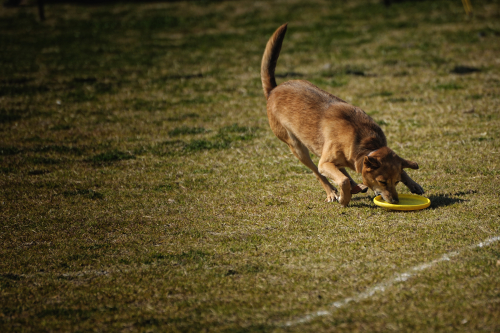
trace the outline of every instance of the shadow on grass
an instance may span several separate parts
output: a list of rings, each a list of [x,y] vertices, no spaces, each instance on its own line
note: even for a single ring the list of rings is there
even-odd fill
[[[97,165],[110,163],[123,160],[133,159],[137,158],[132,154],[128,152],[124,152],[117,150],[113,150],[96,155],[87,160],[87,161],[92,162]]]
[[[91,189],[78,189],[76,190],[68,191],[64,191],[62,194],[66,197],[77,196],[81,196],[90,199],[95,200],[104,198],[104,195],[98,192]]]
[[[436,208],[449,206],[458,203],[463,203],[469,200],[458,198],[457,197],[478,193],[474,190],[470,190],[468,191],[462,191],[451,194],[440,194],[428,196],[431,202],[430,208]],[[350,205],[357,208],[363,208],[378,209],[380,208],[373,203],[373,197],[368,198],[366,197],[357,197],[353,196]],[[398,211],[401,212],[407,212],[405,211]]]
[[[450,195],[446,194],[442,194],[438,195],[432,195],[428,197],[430,199],[431,203],[430,207],[428,208],[436,208],[449,206],[458,203],[462,203],[468,201],[468,200],[452,197]],[[461,192],[454,194],[454,196],[460,196],[465,194],[464,192]]]
[[[370,197],[364,196],[357,196],[353,195],[352,197],[349,205],[353,207],[359,208],[378,209],[380,208],[374,204],[373,201],[373,197],[369,196]]]

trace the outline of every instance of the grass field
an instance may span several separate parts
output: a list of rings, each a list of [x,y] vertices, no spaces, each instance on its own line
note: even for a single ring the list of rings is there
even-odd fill
[[[39,22],[35,6],[0,9],[0,332],[388,332],[447,332],[500,331],[500,75],[500,1],[472,0],[473,14],[467,17],[461,1],[402,1],[387,7],[380,1],[287,0],[273,1],[128,2],[89,6],[60,2],[46,4],[46,22]],[[278,83],[291,79],[305,79],[366,111],[383,127],[390,145],[400,156],[417,162],[421,168],[408,173],[423,186],[432,203],[428,209],[414,212],[392,212],[373,205],[373,193],[356,195],[347,209],[324,201],[326,195],[312,173],[297,160],[269,129],[259,74],[261,57],[268,38],[284,22],[290,23],[277,67]],[[400,184],[399,193],[409,192]]]

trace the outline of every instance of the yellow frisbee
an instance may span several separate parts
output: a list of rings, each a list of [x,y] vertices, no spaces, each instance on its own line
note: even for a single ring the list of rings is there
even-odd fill
[[[382,199],[381,194],[373,199],[374,203],[379,206],[385,208],[393,210],[404,210],[404,211],[425,209],[425,208],[429,207],[431,203],[429,199],[418,195],[408,194],[399,194],[399,204],[392,204],[388,203]]]

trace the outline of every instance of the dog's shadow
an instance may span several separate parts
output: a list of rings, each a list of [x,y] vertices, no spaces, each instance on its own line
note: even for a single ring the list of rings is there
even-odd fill
[[[351,199],[350,206],[361,208],[378,209],[379,207],[373,204],[373,197],[368,195],[361,196],[357,196],[353,195]]]
[[[449,206],[458,203],[464,203],[470,200],[464,199],[459,197],[466,195],[477,193],[477,191],[473,190],[467,191],[462,191],[454,193],[444,194],[435,194],[427,196],[431,202],[430,208],[432,209]],[[351,200],[351,205],[356,207],[365,208],[377,209],[380,208],[373,204],[373,196],[367,196],[353,197]]]
[[[458,203],[463,203],[468,201],[470,200],[460,198],[456,198],[463,196],[467,194],[472,194],[478,192],[476,191],[472,191],[465,192],[462,191],[451,194],[441,194],[431,195],[427,197],[431,200],[431,204],[429,208],[436,208],[449,206]]]

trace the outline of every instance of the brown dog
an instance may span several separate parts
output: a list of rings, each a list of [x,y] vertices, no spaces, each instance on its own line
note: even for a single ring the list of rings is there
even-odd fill
[[[387,146],[386,138],[380,127],[362,110],[320,89],[307,81],[299,80],[288,81],[277,86],[274,75],[276,65],[287,28],[287,23],[278,28],[268,42],[263,57],[261,67],[261,78],[267,102],[267,113],[271,129],[279,139],[286,143],[297,158],[305,165],[312,170],[327,193],[326,202],[336,200],[343,206],[347,206],[353,193],[366,192],[368,187],[377,195],[382,195],[383,199],[390,203],[398,203],[397,185],[401,180],[413,193],[424,194],[423,188],[409,177],[403,168],[419,169],[417,164],[401,158]],[[362,174],[363,184],[357,184],[345,170],[346,166]],[[318,168],[311,159],[309,151],[320,157]],[[329,183],[326,176],[339,186],[339,191]]]

